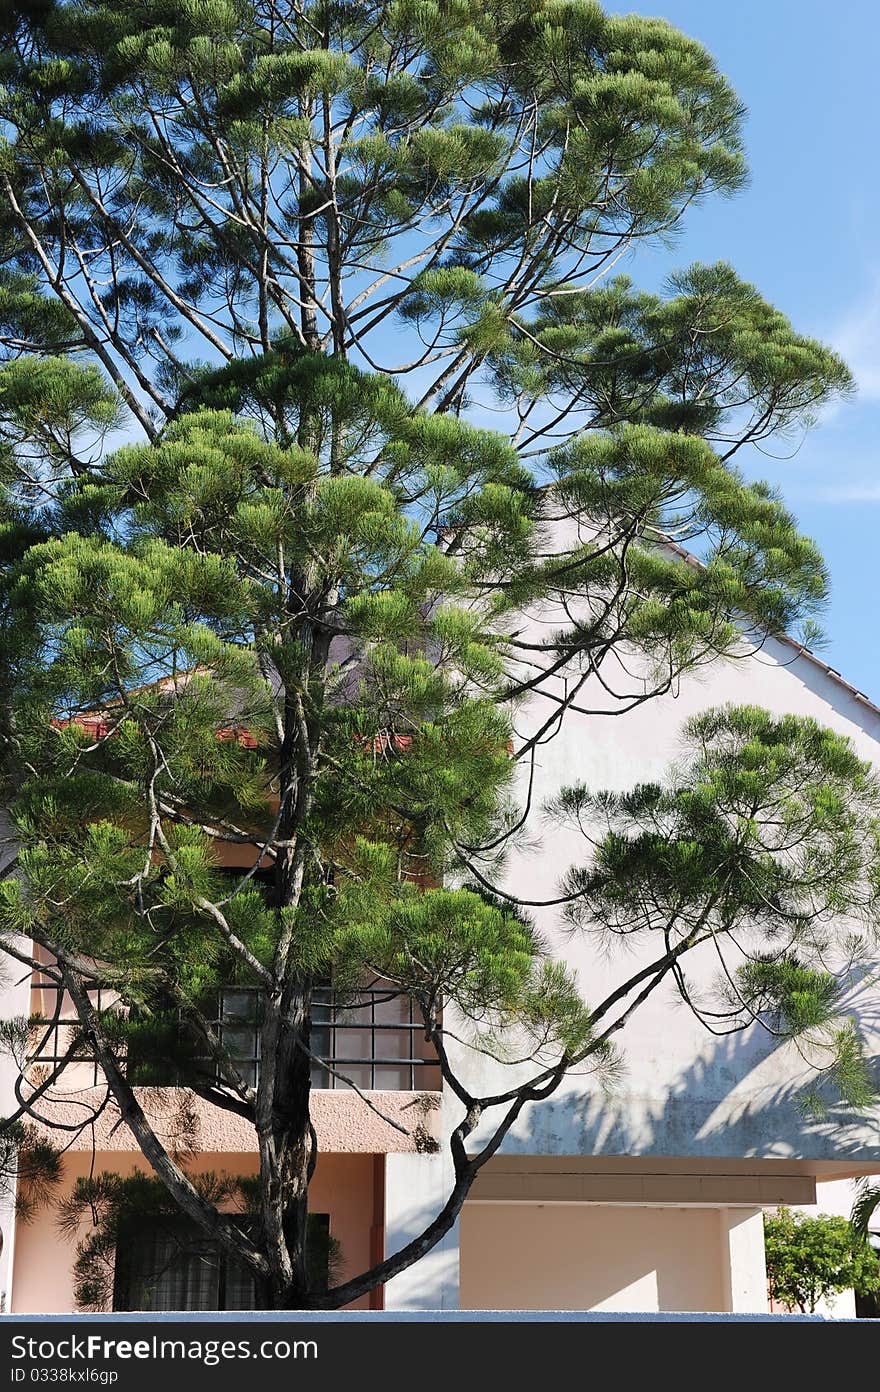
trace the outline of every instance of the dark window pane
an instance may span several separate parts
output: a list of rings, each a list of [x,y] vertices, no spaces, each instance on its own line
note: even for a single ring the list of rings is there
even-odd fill
[[[372,1056],[372,1038],[371,1031],[358,1028],[349,1028],[339,1026],[336,1031],[336,1055],[339,1059],[358,1060],[368,1061]]]
[[[195,1225],[185,1218],[167,1217],[150,1221],[144,1220],[130,1222],[116,1251],[113,1300],[113,1311],[195,1311],[250,1310],[258,1308],[256,1283],[248,1268],[221,1249],[218,1244],[200,1235]],[[326,1290],[330,1247],[329,1214],[309,1214],[308,1264],[313,1288]],[[246,1226],[251,1220],[245,1218],[239,1220]]]
[[[222,1016],[224,1021],[256,1021],[258,1012],[258,993],[254,991],[227,991],[222,992]]]
[[[223,1309],[228,1310],[255,1310],[258,1306],[255,1279],[245,1266],[231,1258],[227,1258],[226,1262]]]
[[[415,1089],[419,1091],[440,1091],[442,1086],[442,1077],[439,1064],[430,1063],[423,1065],[418,1065],[415,1069]]]
[[[251,1027],[243,1025],[224,1026],[222,1038],[225,1049],[234,1060],[252,1060],[257,1056],[259,1040],[257,1032]]]
[[[336,1013],[336,1020],[339,1025],[370,1025],[372,1020],[372,1006],[370,1000],[364,1001],[359,997],[346,1002],[344,1008],[340,1008]]]
[[[185,1220],[167,1219],[150,1225],[139,1225],[129,1233],[117,1254],[114,1310],[218,1310],[220,1262],[217,1250],[210,1244],[199,1240],[195,1228]]]
[[[375,1041],[375,1051],[376,1057],[385,1060],[392,1060],[410,1058],[416,1042],[409,1031],[384,1029],[376,1032]]]
[[[349,1080],[359,1088],[363,1090],[368,1090],[373,1086],[372,1079],[372,1069],[370,1064],[339,1063],[338,1070],[341,1077],[337,1079],[335,1085],[343,1088],[347,1085],[344,1080]]]

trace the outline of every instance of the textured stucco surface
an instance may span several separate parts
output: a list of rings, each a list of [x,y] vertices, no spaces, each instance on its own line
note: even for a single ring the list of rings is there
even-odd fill
[[[368,1095],[374,1111],[355,1093],[341,1090],[314,1090],[311,1095],[311,1113],[321,1152],[380,1154],[390,1152],[416,1153],[439,1134],[440,1116],[437,1093],[373,1092]],[[197,1145],[200,1151],[212,1154],[228,1152],[256,1153],[257,1147],[253,1125],[182,1089],[135,1089],[141,1105],[163,1140],[173,1137],[177,1110],[183,1097],[198,1120]],[[95,1122],[93,1143],[91,1127],[86,1129],[69,1144],[72,1150],[91,1150],[93,1144],[101,1151],[126,1152],[137,1149],[137,1144],[126,1126],[119,1124],[118,1114],[110,1106]],[[61,1123],[82,1122],[86,1106],[99,1104],[105,1090],[92,1089],[42,1105],[44,1115]],[[385,1116],[398,1123],[408,1135],[390,1125]]]
[[[463,1308],[634,1310],[723,1310],[728,1307],[722,1278],[723,1244],[718,1209],[702,1209],[549,1205],[467,1204],[461,1218],[461,1304]]]
[[[880,1110],[865,1118],[833,1104],[823,1117],[809,1116],[802,1103],[815,1077],[794,1045],[777,1045],[759,1026],[727,1037],[714,1037],[685,1006],[671,984],[662,986],[632,1017],[616,1040],[623,1054],[623,1070],[610,1097],[585,1076],[570,1077],[552,1099],[526,1106],[504,1142],[503,1152],[525,1155],[621,1155],[804,1158],[839,1164],[840,1175],[880,1167]],[[724,703],[760,705],[774,712],[809,716],[850,738],[858,754],[880,769],[880,717],[873,707],[787,644],[768,641],[762,649],[679,682],[674,691],[618,717],[570,713],[559,732],[544,741],[536,751],[532,807],[538,810],[564,786],[581,781],[593,790],[625,790],[641,782],[664,779],[683,751],[682,728],[690,716]],[[656,955],[656,943],[605,944],[583,934],[563,932],[558,907],[530,908],[545,941],[576,970],[584,998],[594,1003]],[[566,871],[589,860],[589,846],[576,830],[544,822],[537,810],[525,840],[509,851],[504,886],[529,901],[554,900]],[[880,1075],[880,1017],[875,976],[852,982],[846,1005],[864,1027],[869,1065]],[[493,1094],[506,1076],[490,1059],[451,1043],[452,1060],[474,1094]],[[547,695],[535,695],[516,717],[518,740],[546,726],[564,695],[562,685],[546,682]],[[719,964],[711,943],[687,958],[688,975],[697,994],[718,978]],[[612,712],[622,707],[592,678],[578,695],[579,707]],[[602,678],[616,693],[633,695],[639,685],[632,675],[606,664]],[[449,1096],[444,1098],[445,1131],[457,1124],[461,1107]],[[549,613],[533,626],[535,636],[554,631],[559,617]],[[520,803],[526,800],[530,769],[520,771]],[[489,1134],[489,1117],[474,1138],[474,1147]],[[456,1034],[468,1027],[452,1020]]]

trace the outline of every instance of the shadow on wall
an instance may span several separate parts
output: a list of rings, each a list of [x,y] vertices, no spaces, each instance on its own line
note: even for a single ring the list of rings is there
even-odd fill
[[[725,1306],[723,1233],[717,1210],[709,1208],[675,1208],[541,1204],[492,1204],[466,1205],[461,1222],[461,1300],[464,1308],[505,1308],[590,1310],[722,1310]]]
[[[670,1084],[665,1061],[653,1079],[649,1060],[639,1059],[637,1079],[627,1073],[625,1034],[623,1048],[624,1072],[610,1093],[573,1074],[566,1089],[545,1102],[529,1105],[502,1147],[503,1153],[769,1158],[857,1159],[862,1163],[880,1162],[880,1107],[858,1112],[836,1098],[832,1086],[820,1081],[793,1043],[761,1045],[760,1026],[726,1036],[706,1035],[706,1047]],[[847,1012],[857,1016],[869,1040],[880,1038],[880,1002],[875,981],[866,977],[847,996]],[[880,1054],[880,1050],[867,1055],[868,1072],[880,1093]],[[662,1055],[663,1039],[657,1039],[658,1058]],[[809,1104],[818,1095],[821,1110]]]
[[[744,1211],[688,1203],[664,1205],[535,1202],[466,1204],[461,1220],[461,1302],[465,1308],[722,1311],[732,1300],[727,1273],[737,1261],[738,1299],[749,1299],[760,1310],[764,1297],[761,1221],[752,1204]],[[502,1149],[508,1154],[781,1159],[805,1156],[880,1165],[880,1108],[867,1117],[834,1100],[826,1086],[822,1114],[808,1111],[807,1101],[816,1090],[815,1077],[792,1044],[778,1045],[757,1029],[721,1037],[706,1033],[703,1050],[670,1080],[669,1041],[658,1037],[656,1059],[647,1058],[642,1035],[631,1071],[612,1095],[603,1094],[585,1078],[572,1078],[567,1092],[529,1108]],[[854,986],[847,1003],[872,1038],[880,1025],[880,1003],[867,976]],[[868,1059],[872,1076],[880,1085],[880,1051]]]

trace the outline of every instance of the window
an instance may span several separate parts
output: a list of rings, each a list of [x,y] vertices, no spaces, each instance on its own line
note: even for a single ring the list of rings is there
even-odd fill
[[[378,982],[339,994],[327,983],[315,987],[312,999],[311,1082],[314,1089],[346,1089],[348,1080],[361,1090],[438,1091],[442,1085],[439,1064],[434,1048],[425,1040],[424,1025],[410,997]],[[171,1087],[218,1081],[218,1067],[199,1031],[169,1002],[165,1011],[154,1009],[149,1013],[130,1008],[126,1030],[127,1069],[130,1082],[139,1087]],[[199,1002],[204,1018],[248,1086],[259,1083],[262,1010],[262,992],[244,985],[211,991]],[[32,1061],[52,1066],[61,1061],[75,1025],[67,1018],[43,1030],[40,1052]],[[77,1086],[96,1086],[101,1076],[94,1054],[84,1049],[78,1063]],[[94,999],[99,1010],[104,1006],[99,993]],[[58,995],[54,985],[43,990]]]
[[[196,1226],[184,1217],[164,1216],[131,1222],[117,1247],[114,1278],[113,1311],[238,1311],[259,1309],[255,1279],[246,1266],[227,1253],[217,1242],[201,1234]],[[309,1252],[313,1287],[326,1286],[330,1245],[328,1214],[309,1214]]]
[[[225,989],[220,991],[213,1007],[213,1019],[210,1007],[205,1010],[212,1030],[247,1085],[256,1086],[259,1075],[261,1006],[260,992],[247,989]],[[203,1072],[212,1077],[215,1073],[215,1066],[209,1055],[195,1060]]]
[[[441,1083],[439,1064],[433,1048],[425,1043],[424,1027],[409,996],[380,985],[359,988],[340,998],[328,983],[313,989],[310,1049],[315,1058],[311,1070],[311,1086],[316,1089],[347,1088],[347,1079],[363,1090],[440,1090]],[[261,993],[253,988],[235,987],[218,991],[201,1005],[206,1019],[245,1082],[255,1087],[259,1080],[260,1058]],[[215,1062],[205,1051],[204,1042],[184,1026],[178,1026],[176,1039],[162,1050],[148,1032],[140,1045],[133,1037],[129,1051],[129,1076],[140,1085],[183,1085],[197,1076],[213,1082],[218,1076]]]
[[[331,986],[325,985],[314,990],[312,1004],[311,1052],[319,1059],[329,1064],[329,1069],[314,1062],[310,1080],[315,1089],[346,1088],[348,1080],[363,1090],[439,1090],[441,1086],[440,1068],[435,1051],[424,1040],[424,1023],[418,1018],[411,998],[386,986],[361,987],[342,998],[337,997]]]
[[[217,1066],[201,1034],[171,1007],[166,1017],[144,1016],[142,1022],[135,1007],[130,1011],[129,1019],[134,1028],[130,1034],[128,1045],[128,1076],[137,1086],[184,1086],[195,1081],[214,1082],[217,1077]],[[223,1046],[246,1084],[256,1086],[259,1076],[261,996],[257,990],[229,988],[214,992],[200,1002],[200,1008],[215,1037]]]
[[[117,1249],[113,1304],[114,1311],[196,1311],[245,1310],[257,1308],[255,1283],[247,1268],[228,1256],[214,1241],[197,1236],[197,1230],[184,1219],[163,1218],[128,1233]]]

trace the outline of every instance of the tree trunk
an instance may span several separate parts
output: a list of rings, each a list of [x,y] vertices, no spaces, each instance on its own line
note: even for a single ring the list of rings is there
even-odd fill
[[[309,1294],[308,1231],[308,1189],[313,1161],[314,1137],[310,1114],[311,1060],[310,1056],[311,1000],[314,981],[300,969],[295,957],[294,929],[280,916],[299,907],[304,877],[302,825],[310,804],[314,732],[307,725],[299,692],[288,688],[285,697],[285,728],[281,752],[279,837],[283,848],[276,859],[275,880],[276,908],[279,914],[279,938],[274,961],[276,988],[267,1004],[267,1017],[262,1032],[262,1056],[257,1115],[261,1162],[262,1210],[268,1258],[273,1269],[272,1308],[301,1308]],[[306,621],[300,627],[299,643],[313,658],[316,645],[312,625]],[[292,595],[309,593],[305,576],[292,586]]]
[[[312,1145],[310,1109],[310,1027],[311,981],[297,975],[288,985],[282,999],[282,1010],[285,1021],[280,1032],[276,1060],[273,1117],[282,1199],[282,1227],[291,1262],[291,1281],[287,1290],[279,1291],[277,1308],[299,1308],[298,1303],[309,1291],[308,1236],[308,1191]]]

